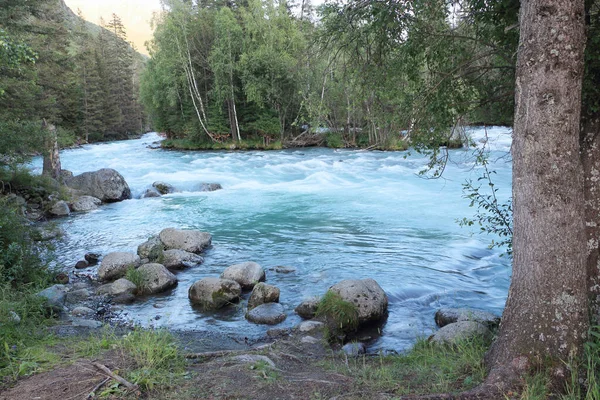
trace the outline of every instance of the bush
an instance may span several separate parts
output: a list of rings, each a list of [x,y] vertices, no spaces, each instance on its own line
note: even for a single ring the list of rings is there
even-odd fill
[[[332,132],[330,132],[326,134],[325,139],[326,146],[330,148],[343,148],[344,146],[344,142],[341,135],[338,133]]]

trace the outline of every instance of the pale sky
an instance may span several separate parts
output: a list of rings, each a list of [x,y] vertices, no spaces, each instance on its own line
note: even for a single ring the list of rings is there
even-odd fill
[[[160,11],[160,0],[65,0],[65,2],[76,14],[78,9],[82,11],[84,18],[89,21],[98,24],[102,16],[106,22],[110,19],[112,13],[116,13],[122,20],[125,26],[128,40],[133,42],[141,53],[148,54],[144,42],[152,39],[152,31],[150,27],[150,22],[155,11]]]

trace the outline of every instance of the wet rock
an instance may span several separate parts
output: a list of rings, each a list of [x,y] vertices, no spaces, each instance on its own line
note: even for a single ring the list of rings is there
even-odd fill
[[[97,209],[100,204],[101,206],[102,201],[96,197],[84,195],[79,197],[71,203],[70,207],[71,211],[76,212],[85,212]]]
[[[161,197],[161,195],[157,190],[153,189],[147,189],[140,197],[141,199],[148,198],[156,198]]]
[[[84,269],[89,267],[90,265],[88,261],[84,260],[79,260],[75,265],[75,269]]]
[[[275,303],[279,302],[280,293],[280,289],[274,286],[270,285],[260,282],[254,286],[248,302],[248,311],[262,304],[269,303]]]
[[[490,328],[497,327],[501,318],[489,312],[480,310],[464,308],[440,308],[435,315],[435,322],[440,328],[452,323],[463,321],[473,321],[481,323],[489,327]]]
[[[103,202],[113,202],[120,201],[131,198],[131,192],[129,187],[123,176],[113,169],[105,168],[97,171],[84,173],[65,180],[66,185],[83,193],[83,194],[95,197],[99,199]]]
[[[280,273],[287,274],[291,273],[296,272],[296,269],[292,267],[284,266],[276,266],[274,269],[275,272]]]
[[[43,290],[37,294],[37,295],[46,299],[46,304],[56,312],[62,311],[64,307],[66,296],[67,291],[65,285],[57,284]]]
[[[108,294],[115,296],[118,296],[124,294],[133,294],[137,291],[137,286],[132,282],[124,278],[120,278],[112,283],[110,287],[110,291]]]
[[[163,182],[157,181],[152,184],[153,187],[162,195],[173,193],[176,191],[175,187],[174,187],[170,184]]]
[[[161,231],[159,235],[160,239],[167,249],[179,249],[194,253],[199,253],[211,245],[212,238],[209,233],[195,230],[180,230],[173,228],[166,228]]]
[[[329,290],[339,295],[342,299],[355,305],[358,311],[358,323],[361,324],[372,321],[377,321],[385,318],[387,313],[388,301],[387,295],[375,280],[369,278],[361,280],[344,280],[332,286]]]
[[[85,301],[90,298],[92,294],[89,290],[84,288],[85,289],[72,290],[67,293],[65,302],[68,304],[74,304],[79,303]]]
[[[151,263],[140,266],[138,269],[142,276],[141,286],[144,294],[155,294],[163,292],[177,285],[177,279],[173,273],[172,273],[161,264],[155,263]]]
[[[490,339],[492,335],[491,331],[483,324],[473,321],[460,321],[446,325],[429,338],[429,340],[438,343],[454,343],[461,340],[466,340],[475,337],[481,337],[485,339]]]
[[[317,321],[304,321],[298,325],[297,328],[299,331],[304,333],[323,329],[325,328],[325,324],[323,322]]]
[[[258,306],[249,311],[246,315],[248,321],[258,324],[274,325],[282,322],[286,319],[286,315],[284,309],[282,305],[278,303],[266,303]]]
[[[134,302],[136,298],[135,299],[135,295],[128,293],[123,293],[123,294],[116,296],[111,300],[113,304],[130,304]]]
[[[61,272],[56,275],[54,279],[58,284],[68,284],[70,280],[69,275]]]
[[[96,265],[98,262],[101,255],[97,253],[93,253],[89,252],[91,253],[87,253],[84,255],[84,259],[91,265]]]
[[[232,361],[245,364],[250,364],[263,363],[268,365],[273,368],[275,368],[275,363],[271,359],[266,356],[262,355],[246,354],[235,356],[231,358]]]
[[[74,308],[70,313],[74,316],[90,316],[95,314],[95,311],[90,308],[82,306]]]
[[[141,259],[147,259],[151,261],[151,262],[160,261],[163,256],[164,245],[158,237],[151,237],[145,242],[139,245],[137,249],[137,253]]]
[[[190,288],[188,294],[189,299],[193,304],[197,304],[207,309],[219,309],[238,300],[241,293],[241,288],[239,284],[232,280],[207,277],[195,282]]]
[[[105,281],[115,279],[124,276],[129,267],[137,268],[141,263],[140,257],[135,254],[126,252],[114,252],[108,254],[104,257],[98,270],[98,279],[101,281]]]
[[[254,262],[244,262],[244,263],[232,265],[225,269],[221,276],[222,279],[228,279],[233,280],[239,283],[243,289],[250,289],[254,287],[256,283],[265,281],[266,277],[264,269],[258,264]]]
[[[342,347],[342,352],[351,357],[358,357],[358,356],[366,353],[366,346],[364,343],[358,342],[350,342],[352,343],[348,343]]]
[[[218,183],[201,183],[200,186],[199,191],[204,192],[210,192],[223,189],[222,188],[222,185]]]
[[[179,270],[192,267],[203,263],[204,259],[199,255],[182,250],[176,249],[171,249],[163,252],[162,260],[162,264],[168,269]]]
[[[295,312],[303,319],[311,319],[315,317],[320,299],[318,298],[312,298],[305,300],[301,303],[295,308]]]
[[[153,307],[159,309],[165,308],[166,306],[166,304],[164,303],[157,303],[153,304]]]
[[[61,200],[53,204],[48,213],[54,216],[66,216],[70,214],[70,211],[69,206],[66,202]]]

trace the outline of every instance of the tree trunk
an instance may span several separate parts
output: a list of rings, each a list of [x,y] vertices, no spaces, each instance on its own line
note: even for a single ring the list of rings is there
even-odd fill
[[[43,160],[43,175],[49,176],[55,179],[59,179],[61,174],[61,165],[59,153],[59,148],[57,140],[57,133],[55,125],[50,124],[44,119],[42,123],[42,128],[44,132],[45,142],[45,146]]]
[[[516,101],[513,144],[513,196],[514,200],[513,275],[498,337],[487,356],[486,360],[491,368],[490,379],[501,376],[497,371],[511,369],[516,372],[525,360],[543,360],[549,357],[558,361],[581,355],[589,324],[587,309],[586,270],[586,239],[585,235],[583,166],[579,157],[579,142],[584,39],[584,0],[526,0],[521,2],[520,21],[520,38],[516,78]]]

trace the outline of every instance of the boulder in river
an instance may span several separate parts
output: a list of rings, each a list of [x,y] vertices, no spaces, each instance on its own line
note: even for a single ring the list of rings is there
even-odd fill
[[[279,302],[280,293],[280,289],[274,286],[270,285],[260,282],[254,286],[248,302],[248,311],[262,304],[269,303],[275,303]]]
[[[66,185],[81,192],[86,195],[92,196],[97,198],[104,202],[116,202],[131,198],[131,192],[129,187],[123,176],[113,169],[107,168],[92,172],[86,172],[65,180]]]
[[[267,303],[258,306],[249,311],[246,315],[247,321],[253,322],[257,324],[263,324],[274,325],[282,322],[286,319],[286,315],[284,309],[282,305],[278,303]]]
[[[485,325],[475,321],[460,321],[446,325],[439,330],[428,339],[431,341],[442,344],[443,343],[456,343],[457,341],[471,339],[477,337],[481,337],[485,339],[491,339],[492,335],[491,331]]]
[[[84,255],[84,259],[91,265],[95,265],[97,264],[99,260],[101,255],[97,253],[95,253],[89,252]]]
[[[137,249],[137,253],[141,259],[149,259],[151,262],[160,261],[163,256],[164,245],[161,240],[157,237],[151,237],[145,242],[139,245]]]
[[[230,280],[211,277],[206,277],[194,283],[190,288],[188,292],[188,296],[191,302],[207,309],[219,309],[238,300],[241,294],[241,287],[237,282]]]
[[[170,184],[163,182],[157,181],[152,184],[152,186],[162,195],[173,193],[176,191],[175,187]]]
[[[108,254],[104,257],[98,270],[98,276],[99,280],[104,281],[116,279],[124,276],[130,267],[136,268],[140,265],[141,261],[139,256],[133,253],[123,252],[113,252]]]
[[[105,294],[113,296],[119,296],[125,294],[132,294],[136,292],[137,286],[132,282],[124,278],[121,278],[111,283],[100,286],[96,291],[97,295],[101,295]]]
[[[480,310],[464,308],[440,308],[435,315],[435,322],[440,328],[452,323],[460,321],[475,321],[483,324],[491,328],[499,326],[500,317],[489,312]]]
[[[174,270],[180,270],[186,268],[192,267],[203,263],[204,259],[199,255],[182,250],[178,249],[172,249],[170,250],[166,250],[162,253],[162,257],[161,262],[167,269]]]
[[[138,269],[142,277],[140,285],[144,294],[154,294],[163,292],[177,285],[177,277],[161,264],[155,263],[150,263],[140,266]]]
[[[144,199],[145,198],[156,198],[161,197],[161,195],[156,189],[152,188],[153,189],[148,189],[142,194],[140,198]]]
[[[66,216],[70,214],[70,210],[68,205],[65,201],[61,200],[56,202],[51,206],[51,207],[49,211],[50,214],[54,216]]]
[[[201,183],[200,186],[200,190],[198,191],[205,192],[210,192],[223,189],[222,188],[222,185],[218,183]]]
[[[383,290],[375,280],[369,278],[361,280],[344,280],[332,286],[329,290],[339,295],[344,301],[352,303],[357,307],[358,315],[358,325],[373,321],[378,321],[384,319],[387,314],[388,302],[387,296]]]
[[[260,265],[255,262],[246,262],[233,265],[225,269],[221,276],[222,279],[228,279],[233,280],[239,283],[243,289],[251,289],[259,282],[264,282],[266,278],[265,271]]]
[[[209,233],[196,230],[181,230],[173,228],[165,228],[158,234],[161,241],[167,249],[179,249],[193,253],[199,253],[211,245],[212,237]]]
[[[320,299],[316,297],[302,301],[295,309],[295,311],[302,319],[311,319],[315,317]]]
[[[75,268],[78,269],[84,269],[89,267],[90,265],[88,261],[84,260],[80,260],[75,264]]]
[[[70,205],[71,211],[76,212],[85,212],[97,209],[99,205],[101,205],[102,201],[96,197],[85,195],[76,198]]]

